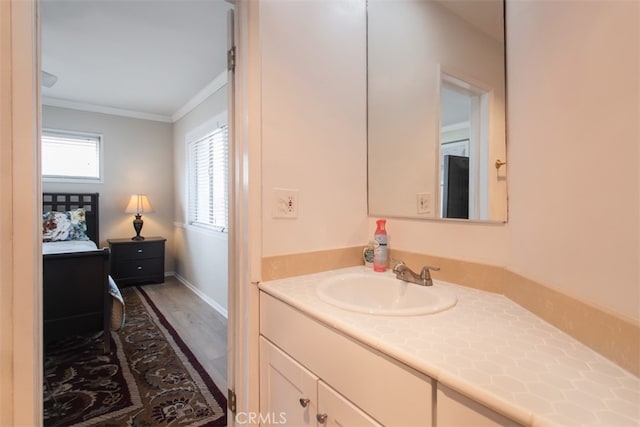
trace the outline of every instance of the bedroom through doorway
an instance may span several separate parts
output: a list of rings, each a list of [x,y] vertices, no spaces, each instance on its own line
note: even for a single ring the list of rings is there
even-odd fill
[[[174,351],[165,360],[186,360],[191,365],[184,371],[198,374],[185,380],[179,370],[164,373],[172,380],[208,384],[201,392],[210,412],[199,414],[225,426],[229,347],[229,268],[230,166],[232,81],[227,66],[230,3],[223,0],[149,1],[102,1],[40,0],[41,125],[42,193],[75,196],[62,210],[43,204],[50,239],[67,246],[44,256],[43,264],[50,263],[43,281],[44,352],[45,372],[43,391],[45,425],[55,424],[70,416],[69,394],[59,393],[70,384],[61,383],[50,365],[57,363],[50,353],[64,354],[64,346],[86,345],[83,355],[91,354],[93,342],[108,326],[111,342],[100,341],[102,354],[126,355],[108,362],[127,372],[127,340],[137,337],[131,323],[142,316],[157,319],[158,332]],[[92,289],[90,296],[65,288],[66,299],[54,297],[64,278],[89,272],[97,273],[83,285]],[[77,414],[127,413],[125,409],[98,405],[82,408]],[[84,262],[100,251],[103,274]],[[95,194],[99,202],[92,213],[85,210],[84,197]],[[165,407],[166,401],[149,402],[149,418]],[[91,236],[83,229],[89,221],[95,221],[97,232]],[[50,326],[62,318],[68,323],[57,323],[54,334]],[[72,390],[83,392],[83,384],[74,384]],[[69,325],[83,325],[76,335]],[[87,249],[85,241],[94,241],[96,247]],[[81,249],[68,249],[79,241]]]

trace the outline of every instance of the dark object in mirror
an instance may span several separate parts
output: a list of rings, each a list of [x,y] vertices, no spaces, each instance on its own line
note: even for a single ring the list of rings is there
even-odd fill
[[[443,218],[469,219],[469,158],[462,156],[446,155],[444,159],[443,207]]]

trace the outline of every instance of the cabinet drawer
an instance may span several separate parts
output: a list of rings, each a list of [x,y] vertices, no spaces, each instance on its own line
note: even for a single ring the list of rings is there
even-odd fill
[[[151,242],[131,243],[124,245],[117,245],[116,256],[122,261],[162,257],[164,250],[164,242],[160,241],[156,242]]]
[[[143,259],[131,261],[124,261],[119,264],[115,273],[119,277],[125,278],[134,277],[140,277],[153,276],[163,274],[163,260],[159,258],[153,258],[149,259]]]

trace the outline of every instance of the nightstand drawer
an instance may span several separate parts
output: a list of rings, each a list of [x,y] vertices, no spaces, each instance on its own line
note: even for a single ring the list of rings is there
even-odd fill
[[[150,258],[156,258],[164,256],[164,241],[158,241],[156,242],[149,242],[141,243],[137,242],[124,245],[118,248],[117,253],[118,258],[122,261],[143,259]]]
[[[158,258],[151,258],[149,259],[144,259],[132,261],[122,261],[118,266],[117,276],[123,278],[137,278],[151,276],[157,276],[161,271],[164,275],[162,268],[165,260]]]
[[[161,237],[150,237],[143,240],[119,239],[108,239],[111,252],[110,261],[110,274],[119,286],[147,283],[164,283],[165,250],[165,239]]]

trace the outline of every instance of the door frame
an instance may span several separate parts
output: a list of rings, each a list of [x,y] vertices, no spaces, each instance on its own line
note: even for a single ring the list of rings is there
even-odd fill
[[[235,0],[235,23],[236,69],[234,79],[234,129],[232,162],[234,163],[232,200],[233,206],[231,220],[235,227],[230,245],[230,257],[235,264],[230,266],[230,296],[233,292],[234,301],[230,300],[230,312],[234,311],[234,319],[229,322],[234,323],[233,334],[228,337],[235,352],[233,359],[235,370],[228,379],[231,390],[235,391],[237,412],[228,417],[229,426],[236,425],[235,415],[259,413],[259,294],[258,285],[261,279],[262,234],[261,213],[261,152],[260,71],[259,2]],[[246,420],[243,416],[239,421]]]
[[[21,426],[42,425],[42,281],[41,274],[42,262],[40,233],[41,213],[40,153],[38,145],[40,130],[39,94],[40,80],[38,51],[39,41],[39,12],[36,0],[12,0],[0,2],[0,94],[0,165],[0,202],[4,208],[0,213],[0,334],[4,349],[0,356],[0,424]]]

